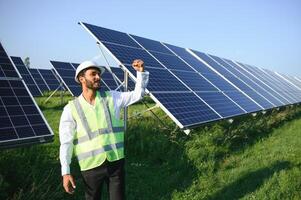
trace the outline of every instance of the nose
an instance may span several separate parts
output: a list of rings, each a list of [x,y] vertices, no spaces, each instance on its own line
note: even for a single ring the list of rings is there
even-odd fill
[[[95,78],[98,80],[102,79],[101,78],[100,74],[96,74]]]

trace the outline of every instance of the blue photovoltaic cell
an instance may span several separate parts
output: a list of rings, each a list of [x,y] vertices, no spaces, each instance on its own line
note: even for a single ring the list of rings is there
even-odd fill
[[[221,74],[232,83],[241,90],[245,93],[265,109],[269,109],[273,107],[273,105],[262,96],[259,94],[252,88],[246,84],[241,80],[235,76],[225,68],[216,62],[208,56],[206,54],[199,52],[195,51],[193,52],[207,63],[213,68]]]
[[[147,50],[149,50],[152,55],[158,60],[167,68],[173,70],[193,71],[195,71],[185,63],[158,41],[148,39],[136,36],[133,36],[137,42],[141,45]]]
[[[159,53],[153,52],[150,53],[157,58],[165,67],[171,70],[175,70],[190,71],[195,71],[180,59],[177,56],[173,55]]]
[[[216,88],[201,76],[198,73],[194,72],[176,71],[171,71],[179,78],[190,88],[194,91],[218,91],[218,89]]]
[[[193,56],[187,51],[183,48],[168,44],[165,44],[168,48],[172,50],[175,54],[179,56],[187,63],[191,66],[197,71],[203,74],[203,73],[212,74],[216,74],[215,72],[208,67],[203,63],[198,60],[198,59]]]
[[[271,72],[274,79],[275,76],[275,80],[279,81],[279,85],[281,85],[283,89],[282,93],[284,93],[288,96],[293,100],[293,103],[298,103],[300,100],[300,92],[297,88],[287,81],[285,80],[284,79],[273,72]]]
[[[117,76],[117,77],[122,83],[124,80],[124,71],[120,68],[111,67],[112,73]],[[133,91],[135,87],[135,83],[129,78],[128,79],[128,90],[132,91],[132,89]],[[108,84],[110,84],[110,82],[108,81],[104,81]],[[123,86],[122,88],[119,88],[123,90]],[[115,81],[114,82],[115,84]]]
[[[202,75],[214,85],[222,91],[238,91],[237,89],[225,80],[220,76],[212,73],[203,73]]]
[[[38,69],[38,70],[42,77],[45,81],[47,85],[50,90],[55,90],[60,86],[60,82],[58,80],[55,76],[52,70],[48,69]]]
[[[48,91],[50,90],[47,85],[46,83],[39,72],[38,69],[30,68],[29,71],[37,84],[38,88],[39,86],[40,91],[45,92],[43,91]]]
[[[25,66],[21,58],[19,57],[14,57],[12,56],[11,58],[20,74],[22,78],[25,82],[25,83],[30,91],[30,93],[34,96],[42,96],[42,94],[36,83],[30,73],[28,68]]]
[[[108,86],[109,89],[106,90],[115,90],[120,84],[121,83],[116,80],[116,82],[112,74],[106,70],[104,74],[102,74],[101,79],[101,80],[104,84],[102,85]]]
[[[301,78],[297,77],[293,77],[300,85],[301,87]]]
[[[233,100],[247,112],[254,112],[260,110],[261,108],[250,99],[238,90],[228,82],[220,76],[214,72],[214,71],[198,60],[187,51],[183,48],[167,44],[164,44],[170,49],[179,56],[192,67],[199,72],[208,80],[214,85],[221,91]],[[195,60],[192,62],[190,61]],[[226,98],[226,95],[225,97],[222,98]]]
[[[198,124],[212,121],[220,119],[220,117],[206,105],[197,97],[192,93],[157,93],[156,97],[175,118],[182,124],[186,126],[193,126]]]
[[[229,77],[234,75],[232,74],[226,69],[222,66],[218,64],[208,56],[204,53],[193,50],[192,50],[195,54],[209,65],[217,71],[224,76],[228,76]]]
[[[171,54],[172,56],[172,53],[158,41],[153,40],[137,36],[133,35],[131,35],[136,41],[146,49],[151,51],[162,52],[160,53]]]
[[[299,92],[296,87],[295,87],[286,80],[278,75],[274,72],[265,69],[264,71],[269,74],[272,78],[278,82],[281,87],[282,89],[283,87],[283,92],[285,93],[293,99],[293,103],[298,103],[298,102],[300,98],[294,93],[297,92],[297,93]]]
[[[228,62],[227,63],[221,59],[217,57],[214,57],[214,59],[218,61],[220,63],[225,66],[225,65],[229,66],[228,69],[231,69],[235,74],[243,79],[244,77],[244,81],[248,84],[250,85],[263,95],[276,106],[281,106],[286,104],[290,102],[288,102],[277,93],[251,75],[248,76],[244,70],[242,69],[235,63],[230,60],[228,60],[224,59]]]
[[[64,84],[72,95],[74,96],[78,96],[80,95],[82,91],[80,86],[74,79],[75,74],[75,70],[71,63],[55,61],[50,61],[54,68],[56,72],[60,77]]]
[[[277,93],[287,100],[287,101],[290,104],[294,101],[290,96],[286,94],[285,89],[277,80],[275,80],[267,74],[266,73],[254,68],[250,66],[245,65],[241,63],[239,63],[241,67],[242,68],[251,74],[255,76],[262,82],[269,86],[271,88]]]
[[[71,66],[76,70],[79,65],[78,63],[71,63]]]
[[[101,41],[103,42],[107,42],[119,44],[129,46],[136,47],[140,48],[140,46],[135,42],[125,33],[120,32],[100,27],[85,23],[83,23],[92,33],[94,35]]]
[[[259,78],[260,80],[266,84],[275,91],[277,92],[291,103],[295,102],[294,101],[291,97],[284,92],[284,90],[283,86],[278,83],[277,80],[272,79],[269,75],[252,67],[247,66],[241,63],[239,63],[242,68],[249,72],[249,74],[252,74]]]
[[[250,73],[246,70],[243,69],[241,64],[239,65],[242,67],[240,67],[236,65],[232,65],[243,74],[248,77],[257,82],[258,83],[262,83],[262,88],[266,90],[267,91],[269,91],[272,95],[276,97],[280,100],[286,104],[290,104],[290,101],[289,101],[285,98],[279,93],[275,90],[273,89],[273,85],[271,88],[270,85],[265,79],[260,76],[255,75],[257,74]]]
[[[301,91],[301,84],[293,77],[288,75],[282,74],[279,73],[279,74],[295,86],[296,90],[295,88],[296,91]]]
[[[288,96],[292,98],[294,103],[296,103],[298,102],[300,98],[295,93],[295,92],[299,93],[299,90],[291,84],[278,75],[271,71],[265,69],[264,71],[266,72],[276,80],[283,89],[283,92],[287,94]]]
[[[39,112],[37,108],[33,102],[21,80],[0,80],[0,95],[1,93],[0,102],[0,108],[1,112],[0,117],[0,142],[16,139],[18,139],[39,136],[41,135],[50,134],[49,130]]]
[[[166,69],[152,68],[147,68],[147,72],[148,70],[150,74],[152,74],[149,78],[149,82],[147,88],[150,92],[154,93],[165,92],[171,92],[169,91],[178,92],[187,92],[189,91],[187,87],[186,87]],[[136,75],[136,71],[130,66],[129,65],[125,65],[130,71],[132,74]]]
[[[118,45],[110,44],[105,44],[106,47],[115,55],[118,60],[124,64],[126,64],[131,65],[134,60],[142,57],[146,67],[150,67],[163,68],[164,70],[164,67],[143,49],[139,49],[135,48],[122,46]]]
[[[199,96],[205,101],[212,107],[213,107],[215,111],[216,111],[223,117],[229,117],[244,114],[245,112],[238,106],[223,94],[224,93],[218,92],[198,92],[197,95]]]
[[[1,44],[0,45],[0,50],[4,58],[10,62],[0,63],[0,71],[3,72],[10,71],[10,73],[3,73],[5,76],[0,78],[0,147],[3,148],[12,147],[29,144],[45,142],[51,141],[53,138],[53,134],[51,130],[47,124],[44,120],[40,112],[33,99],[30,95],[24,84],[23,80],[19,77],[17,72],[13,65],[10,61]],[[16,63],[20,65],[24,63],[19,60],[20,61]],[[6,76],[9,74],[13,76]],[[13,73],[11,72],[16,71]]]
[[[240,92],[238,91],[227,91],[224,93],[228,96],[235,102],[239,105],[245,110],[249,113],[255,112],[261,110],[261,108],[251,100]]]
[[[6,53],[3,49],[0,43],[0,62],[1,68],[0,73],[0,77],[14,77],[19,78],[19,76],[11,63]]]

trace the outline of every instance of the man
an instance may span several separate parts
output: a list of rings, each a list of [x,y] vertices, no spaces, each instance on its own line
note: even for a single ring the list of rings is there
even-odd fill
[[[134,103],[141,99],[144,95],[146,86],[148,82],[149,73],[144,70],[144,62],[139,59],[133,61],[132,65],[137,72],[137,78],[135,90],[131,92],[119,92],[117,91],[99,92],[101,76],[104,72],[105,68],[91,61],[86,61],[80,64],[76,70],[75,79],[82,87],[82,94],[77,98],[70,102],[65,106],[61,117],[59,129],[60,143],[60,158],[64,189],[68,194],[73,194],[76,187],[74,178],[70,173],[70,167],[72,152],[77,157],[85,186],[85,196],[87,200],[97,200],[101,199],[101,190],[104,181],[107,185],[109,194],[111,200],[120,200],[125,198],[124,173],[124,133],[123,120],[120,120],[120,109]]]

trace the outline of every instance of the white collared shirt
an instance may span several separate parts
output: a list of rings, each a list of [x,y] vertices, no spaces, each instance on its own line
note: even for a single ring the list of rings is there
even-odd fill
[[[70,174],[70,166],[73,150],[73,143],[74,135],[76,131],[76,122],[73,117],[68,103],[64,108],[61,116],[59,128],[60,150],[60,155],[61,171],[62,175]],[[149,72],[145,71],[146,72],[137,72],[137,79],[134,91],[130,92],[126,92],[110,91],[113,99],[114,106],[115,112],[115,116],[120,116],[120,110],[125,107],[130,105],[142,99],[145,93],[145,89],[148,83],[149,77]],[[81,98],[86,101],[82,95],[77,98]],[[95,107],[90,104],[93,108]]]

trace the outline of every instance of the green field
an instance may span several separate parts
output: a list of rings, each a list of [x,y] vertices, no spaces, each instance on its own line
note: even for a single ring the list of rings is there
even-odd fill
[[[129,116],[136,115],[129,120],[126,136],[126,193],[129,200],[172,200],[187,199],[191,200],[212,199],[301,199],[301,106],[286,107],[269,111],[265,114],[260,113],[255,116],[243,116],[235,118],[232,124],[225,121],[208,124],[193,130],[188,136],[176,128],[173,122],[159,109],[154,110],[163,123],[159,122],[149,111],[140,116],[136,113],[147,107],[140,103],[130,107]],[[44,104],[45,98],[36,99],[55,134],[55,138],[53,143],[32,146],[6,150],[1,150],[0,159],[0,199],[20,199],[28,200],[35,199],[39,200],[48,199],[84,199],[83,185],[78,167],[75,159],[72,163],[72,172],[76,179],[77,187],[74,196],[64,193],[61,181],[59,155],[58,124],[63,107],[59,97],[53,97],[50,102]],[[65,104],[70,97],[64,97]]]

